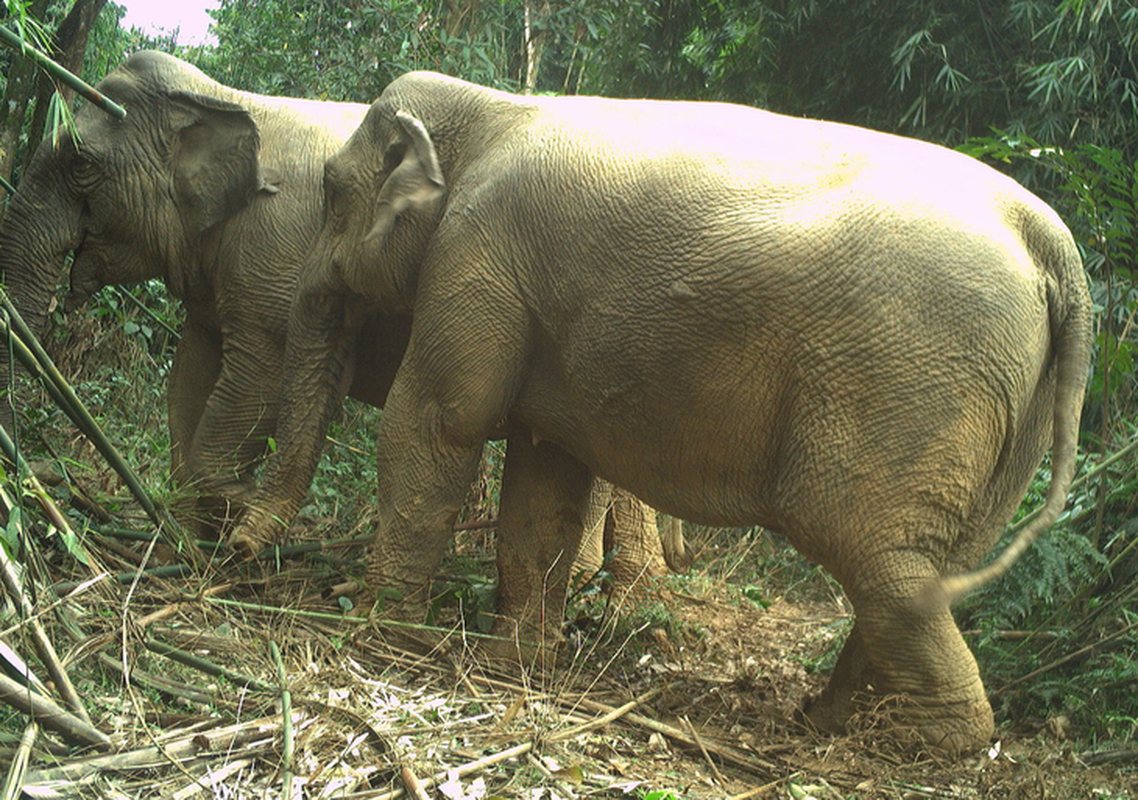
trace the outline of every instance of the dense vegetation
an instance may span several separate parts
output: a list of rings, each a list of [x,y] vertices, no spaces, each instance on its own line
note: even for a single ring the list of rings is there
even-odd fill
[[[959,611],[1000,703],[1021,715],[1068,716],[1084,731],[1101,740],[1133,741],[1138,735],[1138,456],[1106,461],[1138,438],[1138,267],[1138,3],[1113,0],[1025,0],[949,4],[920,0],[547,0],[224,0],[215,15],[216,46],[185,49],[172,37],[156,41],[120,28],[121,8],[103,2],[84,48],[83,75],[94,82],[133,49],[156,47],[174,52],[234,87],[271,94],[370,101],[391,78],[409,69],[429,68],[516,91],[727,100],[864,125],[962,147],[1016,176],[1055,205],[1077,237],[1097,305],[1095,357],[1083,427],[1085,479],[1074,492],[1070,514],[1017,567],[1013,575],[971,598]],[[122,418],[122,397],[141,412],[115,435],[161,438],[161,387],[175,337],[113,290],[67,328],[117,339],[121,362],[91,361],[93,345],[62,328],[55,344],[76,363],[86,360],[82,390],[110,421]],[[2,177],[18,180],[20,159],[44,129],[50,95],[28,87],[19,58],[0,52],[6,109],[16,109],[18,136],[6,150]],[[29,14],[53,32],[85,2],[7,1],[9,20]],[[130,290],[174,328],[179,315],[160,285]],[[347,475],[366,471],[367,457],[357,467],[324,466]],[[1023,513],[1041,498],[1032,491]],[[150,479],[161,481],[160,461]]]

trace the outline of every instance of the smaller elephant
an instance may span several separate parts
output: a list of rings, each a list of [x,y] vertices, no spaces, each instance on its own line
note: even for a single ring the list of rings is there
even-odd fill
[[[1009,178],[963,155],[926,143],[839,124],[798,119],[731,104],[517,96],[421,71],[393,80],[344,147],[326,162],[323,224],[302,271],[288,329],[285,384],[277,440],[282,457],[265,474],[256,503],[271,509],[297,492],[282,465],[313,461],[362,312],[377,308],[413,315],[412,330],[379,426],[377,524],[367,575],[371,588],[403,598],[388,612],[417,618],[488,433],[505,422],[511,431],[500,502],[508,570],[518,569],[521,583],[564,590],[569,574],[562,555],[578,548],[592,480],[599,475],[664,511],[700,525],[765,527],[777,531],[841,582],[857,619],[813,718],[840,729],[854,696],[867,689],[904,697],[903,720],[931,746],[953,753],[986,745],[995,725],[977,665],[950,613],[951,598],[998,573],[1061,512],[1074,471],[1080,413],[1091,351],[1091,302],[1077,247],[1055,212]],[[1042,515],[988,570],[969,573],[1000,537],[1050,445],[1053,476]],[[510,601],[522,638],[542,638],[544,609]],[[272,521],[251,513],[248,535]]]

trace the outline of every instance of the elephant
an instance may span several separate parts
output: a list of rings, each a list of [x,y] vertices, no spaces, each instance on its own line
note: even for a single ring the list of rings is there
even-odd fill
[[[806,712],[824,728],[841,730],[862,690],[901,698],[900,724],[933,748],[956,754],[988,743],[995,726],[978,668],[951,615],[951,601],[980,582],[995,577],[1060,513],[1073,475],[1083,394],[1090,358],[1091,303],[1077,248],[1055,211],[1018,184],[978,161],[933,144],[838,123],[795,118],[729,103],[516,96],[435,73],[413,71],[390,82],[344,147],[325,163],[325,218],[301,273],[288,327],[277,449],[242,525],[247,536],[275,523],[263,509],[294,506],[298,490],[283,465],[312,462],[361,318],[372,308],[413,315],[410,338],[379,425],[377,527],[368,557],[367,584],[390,601],[381,613],[419,618],[429,577],[443,552],[486,433],[505,422],[512,434],[501,499],[501,518],[542,562],[529,579],[565,583],[558,557],[580,537],[591,477],[600,475],[669,515],[712,526],[760,525],[777,532],[839,580],[857,616],[829,684]],[[1051,445],[1052,476],[1043,512],[988,569],[968,573],[994,545]],[[542,638],[541,621],[532,609],[519,628]]]
[[[36,153],[11,201],[0,232],[0,268],[11,298],[34,332],[40,333],[67,254],[74,251],[69,302],[79,301],[104,285],[161,278],[185,308],[186,320],[172,366],[167,398],[173,479],[203,496],[203,503],[184,514],[200,520],[199,532],[214,531],[229,502],[239,505],[253,490],[255,468],[275,427],[283,376],[284,345],[292,296],[303,259],[321,221],[323,164],[361,123],[368,105],[267,97],[237,91],[215,82],[190,64],[160,52],[138,52],[100,82],[98,90],[127,107],[127,118],[117,122],[89,104],[76,112],[76,136],[65,134],[57,148],[45,143]],[[363,323],[352,354],[356,372],[335,390],[382,407],[410,333],[410,319],[395,314],[371,314]],[[633,551],[656,544],[636,538],[656,533],[629,526],[618,533]],[[9,364],[0,361],[0,385],[8,385]],[[0,421],[11,426],[11,408],[3,402]]]

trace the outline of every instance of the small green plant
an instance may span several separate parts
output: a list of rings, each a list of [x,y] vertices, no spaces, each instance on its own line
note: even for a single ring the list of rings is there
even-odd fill
[[[666,789],[661,790],[640,790],[639,793],[640,800],[683,800],[682,796],[672,790]]]

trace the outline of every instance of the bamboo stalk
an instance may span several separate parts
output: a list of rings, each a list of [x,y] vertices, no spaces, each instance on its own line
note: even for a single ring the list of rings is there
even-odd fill
[[[0,319],[0,334],[9,334],[15,354],[30,372],[40,378],[55,401],[85,436],[89,438],[119,476],[160,531],[167,530],[175,543],[187,538],[181,527],[166,510],[159,507],[153,500],[134,471],[106,435],[60,372],[4,292],[0,291],[0,305],[6,313],[7,319]]]
[[[52,643],[35,613],[34,607],[26,596],[16,567],[9,557],[5,548],[0,547],[0,582],[24,619],[35,650],[48,671],[66,705],[85,723],[90,725],[91,720]],[[0,424],[0,442],[12,443],[5,429]],[[18,468],[22,461],[13,459]]]
[[[2,800],[19,800],[22,794],[25,776],[32,749],[39,733],[39,725],[35,722],[31,722],[26,728],[8,771],[3,789]]]
[[[1133,622],[1098,641],[1085,646],[1051,662],[1016,679],[988,693],[989,698],[993,698],[1008,691],[1018,685],[1030,680],[1091,652],[1100,647],[1123,636],[1138,627],[1138,622]]]
[[[54,78],[56,78],[113,117],[120,120],[125,118],[127,113],[125,109],[55,61],[30,45],[6,27],[0,26],[0,41],[34,63]]]
[[[646,703],[673,685],[667,684],[656,687],[598,718],[577,726],[558,732],[547,738],[550,743],[573,738],[578,735],[607,725],[623,716],[637,707]]]
[[[293,777],[292,772],[294,743],[291,716],[292,712],[291,693],[288,688],[287,676],[280,650],[275,641],[270,641],[270,652],[276,666],[278,680],[280,687],[282,726],[282,798],[288,800],[292,797],[292,787]]]
[[[92,725],[62,708],[48,698],[30,691],[20,683],[4,675],[0,675],[0,699],[62,737],[73,744],[104,749],[110,748],[110,738]]]
[[[159,641],[149,638],[143,642],[147,650],[166,657],[209,675],[224,678],[238,685],[258,691],[271,692],[273,688],[254,678]]]
[[[135,667],[128,671],[124,670],[121,661],[104,652],[99,652],[96,657],[100,664],[105,668],[121,676],[125,675],[127,679],[141,687],[155,691],[201,705],[209,705],[216,700],[216,694],[202,691],[200,687],[194,687],[144,672]]]
[[[181,577],[191,572],[193,568],[186,564],[173,564],[141,570],[136,570],[109,576],[109,579],[121,584],[126,585],[133,583],[136,579],[156,579]],[[65,581],[52,585],[52,590],[58,594],[65,594],[88,582]]]
[[[125,771],[157,768],[194,759],[202,755],[215,755],[224,757],[245,745],[274,735],[280,723],[279,714],[269,717],[212,730],[198,731],[164,742],[159,746],[151,746],[121,753],[72,760],[58,766],[32,771],[26,776],[26,785],[40,784],[58,781],[75,782],[104,771]],[[251,755],[250,750],[244,750],[243,755]]]

